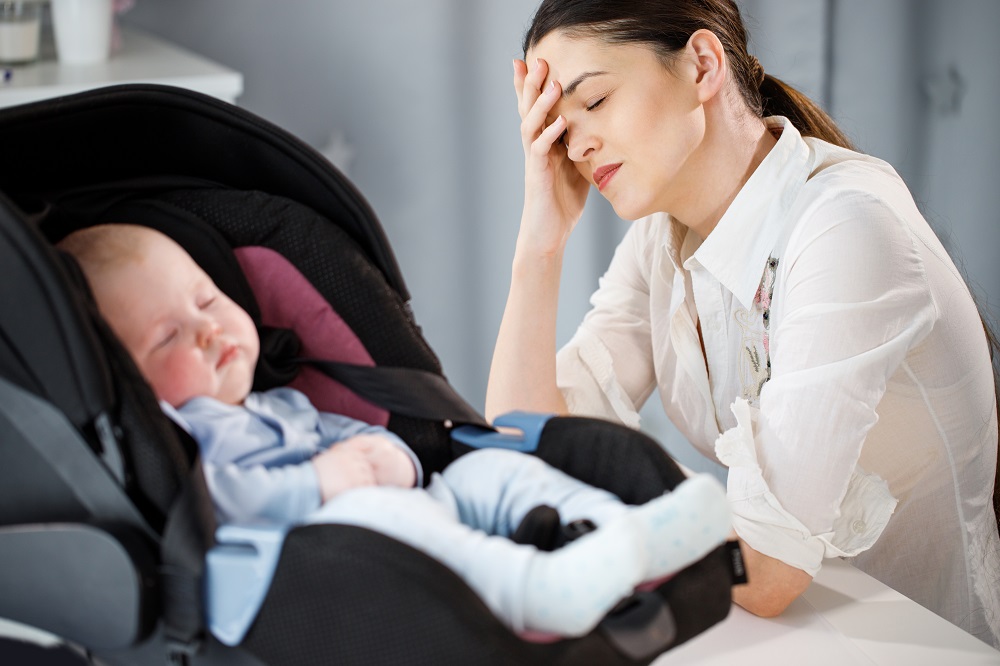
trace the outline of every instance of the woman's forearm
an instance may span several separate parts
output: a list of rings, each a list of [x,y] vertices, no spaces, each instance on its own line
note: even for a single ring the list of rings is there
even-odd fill
[[[530,411],[566,413],[566,404],[556,386],[556,320],[562,260],[562,253],[548,254],[536,254],[522,248],[515,253],[510,289],[495,348],[491,366],[486,398],[486,416],[491,421],[497,416],[516,409]]]
[[[570,158],[562,139],[568,127],[566,118],[560,114],[549,124],[548,119],[553,108],[562,98],[562,87],[554,78],[545,85],[549,67],[543,59],[535,59],[533,68],[520,60],[514,60],[514,84],[521,120],[521,135],[525,158],[525,200],[513,264],[511,285],[493,356],[486,398],[486,417],[491,420],[514,409],[566,413],[566,405],[556,385],[556,319],[562,259],[566,243],[582,213],[590,184]]]

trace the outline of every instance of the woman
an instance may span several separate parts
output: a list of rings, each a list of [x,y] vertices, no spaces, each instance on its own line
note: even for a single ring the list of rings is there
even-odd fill
[[[601,416],[638,427],[638,409],[656,391],[673,423],[701,453],[728,466],[728,495],[748,562],[750,584],[733,591],[736,602],[758,615],[776,616],[806,588],[826,557],[850,557],[855,565],[982,639],[1000,648],[1000,539],[994,503],[997,462],[996,394],[988,339],[969,290],[891,166],[854,151],[832,121],[814,103],[764,72],[751,54],[738,8],[732,0],[668,0],[640,3],[603,0],[544,0],[524,39],[525,60],[513,63],[526,165],[524,209],[513,262],[511,287],[493,359],[487,396],[487,415],[522,409]],[[562,254],[592,185],[631,226],[592,299],[592,307],[572,340],[556,354],[555,327]]]

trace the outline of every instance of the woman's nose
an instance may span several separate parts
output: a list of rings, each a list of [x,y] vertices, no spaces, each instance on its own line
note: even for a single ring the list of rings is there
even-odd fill
[[[567,155],[571,161],[578,162],[585,161],[594,150],[596,141],[592,136],[579,131],[575,132],[567,131],[564,137],[564,141],[567,151]]]

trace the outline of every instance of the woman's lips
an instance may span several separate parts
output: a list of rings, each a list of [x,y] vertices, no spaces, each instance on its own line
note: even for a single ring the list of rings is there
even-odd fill
[[[602,191],[607,184],[613,177],[622,165],[621,163],[602,166],[595,170],[593,174],[593,179],[599,190]]]

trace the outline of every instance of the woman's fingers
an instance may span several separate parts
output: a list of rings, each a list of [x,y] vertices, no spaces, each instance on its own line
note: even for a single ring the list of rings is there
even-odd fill
[[[516,58],[513,62],[513,69],[514,71],[513,82],[518,103],[519,114],[523,117],[523,113],[521,113],[523,101],[523,89],[526,76],[527,76],[528,68],[525,62]]]
[[[566,129],[566,120],[561,117],[546,127],[546,120],[561,96],[561,86],[554,80],[541,89],[548,74],[548,65],[543,59],[536,59],[534,68],[529,68],[525,61],[514,60],[514,84],[518,99],[518,108],[522,121],[521,126],[522,140],[525,151],[543,155],[548,153],[552,145]]]
[[[543,60],[537,59],[533,68],[529,68],[523,61],[515,61],[515,87],[518,97],[518,109],[522,120],[533,107],[536,101],[542,93],[542,87],[548,72],[548,64]]]
[[[560,114],[549,126],[544,129],[538,137],[531,145],[531,150],[539,155],[546,155],[558,140],[566,128],[567,123],[564,117]]]
[[[562,94],[558,83],[553,81],[545,87],[544,91],[538,96],[530,110],[523,117],[521,127],[523,141],[526,148],[537,140],[542,134],[547,132],[551,125],[546,126],[546,120]],[[549,143],[551,144],[565,129],[565,125]]]

